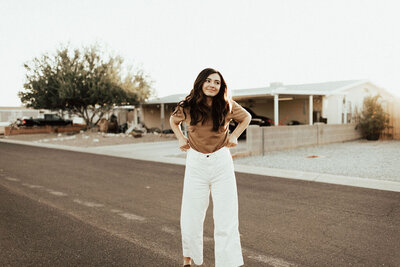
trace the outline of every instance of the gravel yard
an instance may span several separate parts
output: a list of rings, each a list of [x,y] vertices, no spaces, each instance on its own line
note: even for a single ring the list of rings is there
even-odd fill
[[[347,176],[396,181],[400,182],[400,141],[396,140],[386,141],[372,141],[361,140],[357,141],[309,147],[281,151],[269,152],[262,156],[243,157],[234,159],[235,163],[248,165],[291,170],[297,170],[320,173],[335,174]]]
[[[152,142],[169,141],[174,140],[174,135],[170,134],[168,135],[162,134],[153,134],[151,133],[145,134],[141,137],[136,138],[131,135],[121,134],[104,133],[96,132],[82,132],[77,134],[65,134],[58,133],[40,134],[18,135],[9,136],[3,137],[5,139],[27,141],[38,143],[44,143],[62,145],[82,147],[107,146],[148,142]]]

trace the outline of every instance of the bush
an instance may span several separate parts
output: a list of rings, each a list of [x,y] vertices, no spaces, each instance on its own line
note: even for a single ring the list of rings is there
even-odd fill
[[[364,97],[363,106],[357,127],[361,130],[362,136],[368,140],[378,140],[380,135],[383,130],[389,126],[389,115],[384,111],[382,106],[380,102],[380,95]]]

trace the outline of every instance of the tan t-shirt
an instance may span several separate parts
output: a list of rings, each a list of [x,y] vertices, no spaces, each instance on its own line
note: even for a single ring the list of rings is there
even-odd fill
[[[190,111],[185,109],[185,115],[183,112],[183,107],[177,106],[171,117],[176,124],[185,121],[188,126],[188,138],[190,147],[199,152],[204,153],[211,153],[216,151],[223,147],[227,144],[229,136],[229,123],[232,119],[239,123],[243,121],[247,116],[251,116],[247,111],[236,102],[232,100],[232,107],[231,111],[226,116],[224,126],[221,126],[218,131],[213,131],[213,122],[210,113],[210,116],[204,123],[200,122],[195,125],[190,125]]]

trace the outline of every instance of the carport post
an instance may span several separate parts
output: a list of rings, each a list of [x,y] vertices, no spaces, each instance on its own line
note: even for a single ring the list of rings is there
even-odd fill
[[[347,124],[347,100],[345,95],[343,98],[344,111],[344,115],[343,124]]]
[[[133,123],[135,126],[138,125],[138,109],[139,108],[135,107],[133,113],[134,111],[133,119]]]
[[[276,94],[274,96],[274,125],[277,126],[279,125],[279,96],[280,95]]]
[[[309,98],[309,125],[313,125],[313,95],[310,95]]]
[[[164,103],[161,103],[160,107],[161,113],[161,131],[165,130],[164,129]]]

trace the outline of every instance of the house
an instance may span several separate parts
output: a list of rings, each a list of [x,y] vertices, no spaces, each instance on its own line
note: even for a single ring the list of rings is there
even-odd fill
[[[378,94],[382,95],[383,105],[387,109],[393,105],[394,98],[390,93],[367,80],[348,80],[343,81],[290,85],[285,85],[282,83],[272,83],[267,87],[232,90],[232,98],[243,106],[252,109],[256,114],[271,118],[274,125],[302,124],[311,125],[317,122],[329,124],[340,124],[355,123],[356,115],[362,108],[364,97],[368,95],[374,95]],[[162,130],[170,129],[169,122],[169,117],[178,102],[184,99],[187,94],[177,94],[154,99],[148,101],[142,105],[142,122],[149,128],[158,128]]]
[[[36,117],[40,114],[40,110],[37,110],[24,107],[0,107],[0,122],[5,123],[5,122],[9,123],[13,122],[19,118],[20,119],[26,117]]]
[[[143,124],[149,129],[153,128],[153,129],[157,128],[161,130],[171,129],[169,123],[169,118],[171,114],[175,108],[178,102],[179,102],[185,98],[186,94],[176,94],[164,97],[152,99],[141,105],[140,110],[141,110],[140,115],[140,119]]]
[[[0,134],[4,134],[4,128],[14,122],[18,119],[20,119],[32,117],[36,117],[40,114],[40,110],[37,110],[24,107],[0,107]]]

